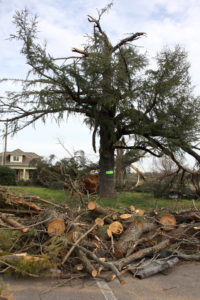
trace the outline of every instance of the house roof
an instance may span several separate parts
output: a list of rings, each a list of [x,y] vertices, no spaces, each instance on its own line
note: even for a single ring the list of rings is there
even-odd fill
[[[41,157],[37,154],[33,152],[25,152],[20,149],[16,149],[12,151],[7,151],[6,154],[6,165],[9,166],[29,166],[30,163],[32,159],[38,158]],[[23,161],[21,162],[10,162],[10,159],[9,159],[11,155],[14,156],[23,156]],[[2,157],[2,153],[0,153],[0,161]]]

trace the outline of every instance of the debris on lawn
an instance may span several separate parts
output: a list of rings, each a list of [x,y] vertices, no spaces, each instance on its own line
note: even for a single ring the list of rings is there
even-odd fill
[[[71,208],[65,205],[59,205],[35,196],[16,195],[4,187],[0,187],[0,273],[14,273],[36,277],[45,276],[64,278],[77,278],[88,275],[94,278],[101,278],[108,281],[118,279],[121,284],[125,284],[123,273],[130,272],[136,277],[142,279],[163,271],[175,265],[181,260],[193,260],[200,261],[200,212],[195,206],[190,209],[179,211],[173,211],[169,209],[146,212],[141,209],[130,206],[122,212],[108,208],[103,208],[94,201],[89,201],[80,207],[76,208]]]

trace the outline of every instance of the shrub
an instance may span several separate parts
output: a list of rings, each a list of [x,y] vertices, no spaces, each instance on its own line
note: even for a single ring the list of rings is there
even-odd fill
[[[56,190],[62,190],[64,185],[64,182],[62,181],[54,181],[50,183],[49,184],[48,188]]]
[[[27,180],[21,179],[17,181],[17,185],[20,186],[31,186],[31,184],[32,184],[30,180]]]
[[[0,185],[15,185],[16,183],[16,175],[15,170],[12,169],[8,167],[4,166],[0,166]]]

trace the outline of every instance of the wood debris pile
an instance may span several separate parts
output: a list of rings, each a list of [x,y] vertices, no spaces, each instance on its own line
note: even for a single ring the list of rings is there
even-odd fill
[[[180,259],[193,260],[200,260],[200,213],[197,208],[181,211],[153,211],[149,212],[130,206],[122,213],[115,210],[101,207],[95,201],[90,201],[81,208],[72,209],[64,205],[58,205],[37,197],[17,196],[4,187],[0,187],[0,271],[3,273],[11,271],[34,276],[50,275],[64,278],[89,275],[107,280],[112,280],[116,278],[123,284],[124,283],[123,274],[129,271],[139,278],[144,278],[164,270],[176,264]]]

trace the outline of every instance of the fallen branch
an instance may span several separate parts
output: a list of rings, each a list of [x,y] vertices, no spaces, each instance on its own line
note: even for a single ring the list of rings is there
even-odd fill
[[[138,259],[140,259],[148,255],[151,255],[157,253],[166,248],[170,245],[170,241],[171,240],[167,239],[163,241],[154,246],[143,249],[140,250],[134,253],[127,257],[123,258],[122,259],[115,262],[114,262],[116,266],[117,266],[119,270],[122,270],[123,267],[132,262]]]
[[[163,260],[161,259],[157,259],[153,261],[145,261],[140,267],[138,271],[136,271],[135,276],[136,277],[142,279],[146,278],[161,272],[171,267],[172,267],[179,262],[179,259],[176,257],[171,257],[173,258]]]
[[[0,218],[6,223],[10,225],[24,233],[28,232],[29,230],[29,228],[22,225],[18,222],[10,217],[7,217],[3,215],[0,215]]]
[[[97,276],[97,271],[89,260],[83,252],[79,249],[78,253],[79,255],[79,257],[85,267],[86,270],[93,278]]]
[[[83,247],[79,245],[77,245],[78,248],[82,250],[82,251],[86,253],[93,259],[101,265],[108,269],[110,269],[115,274],[119,281],[122,285],[126,283],[125,281],[113,262],[105,262],[99,259],[94,253]]]

